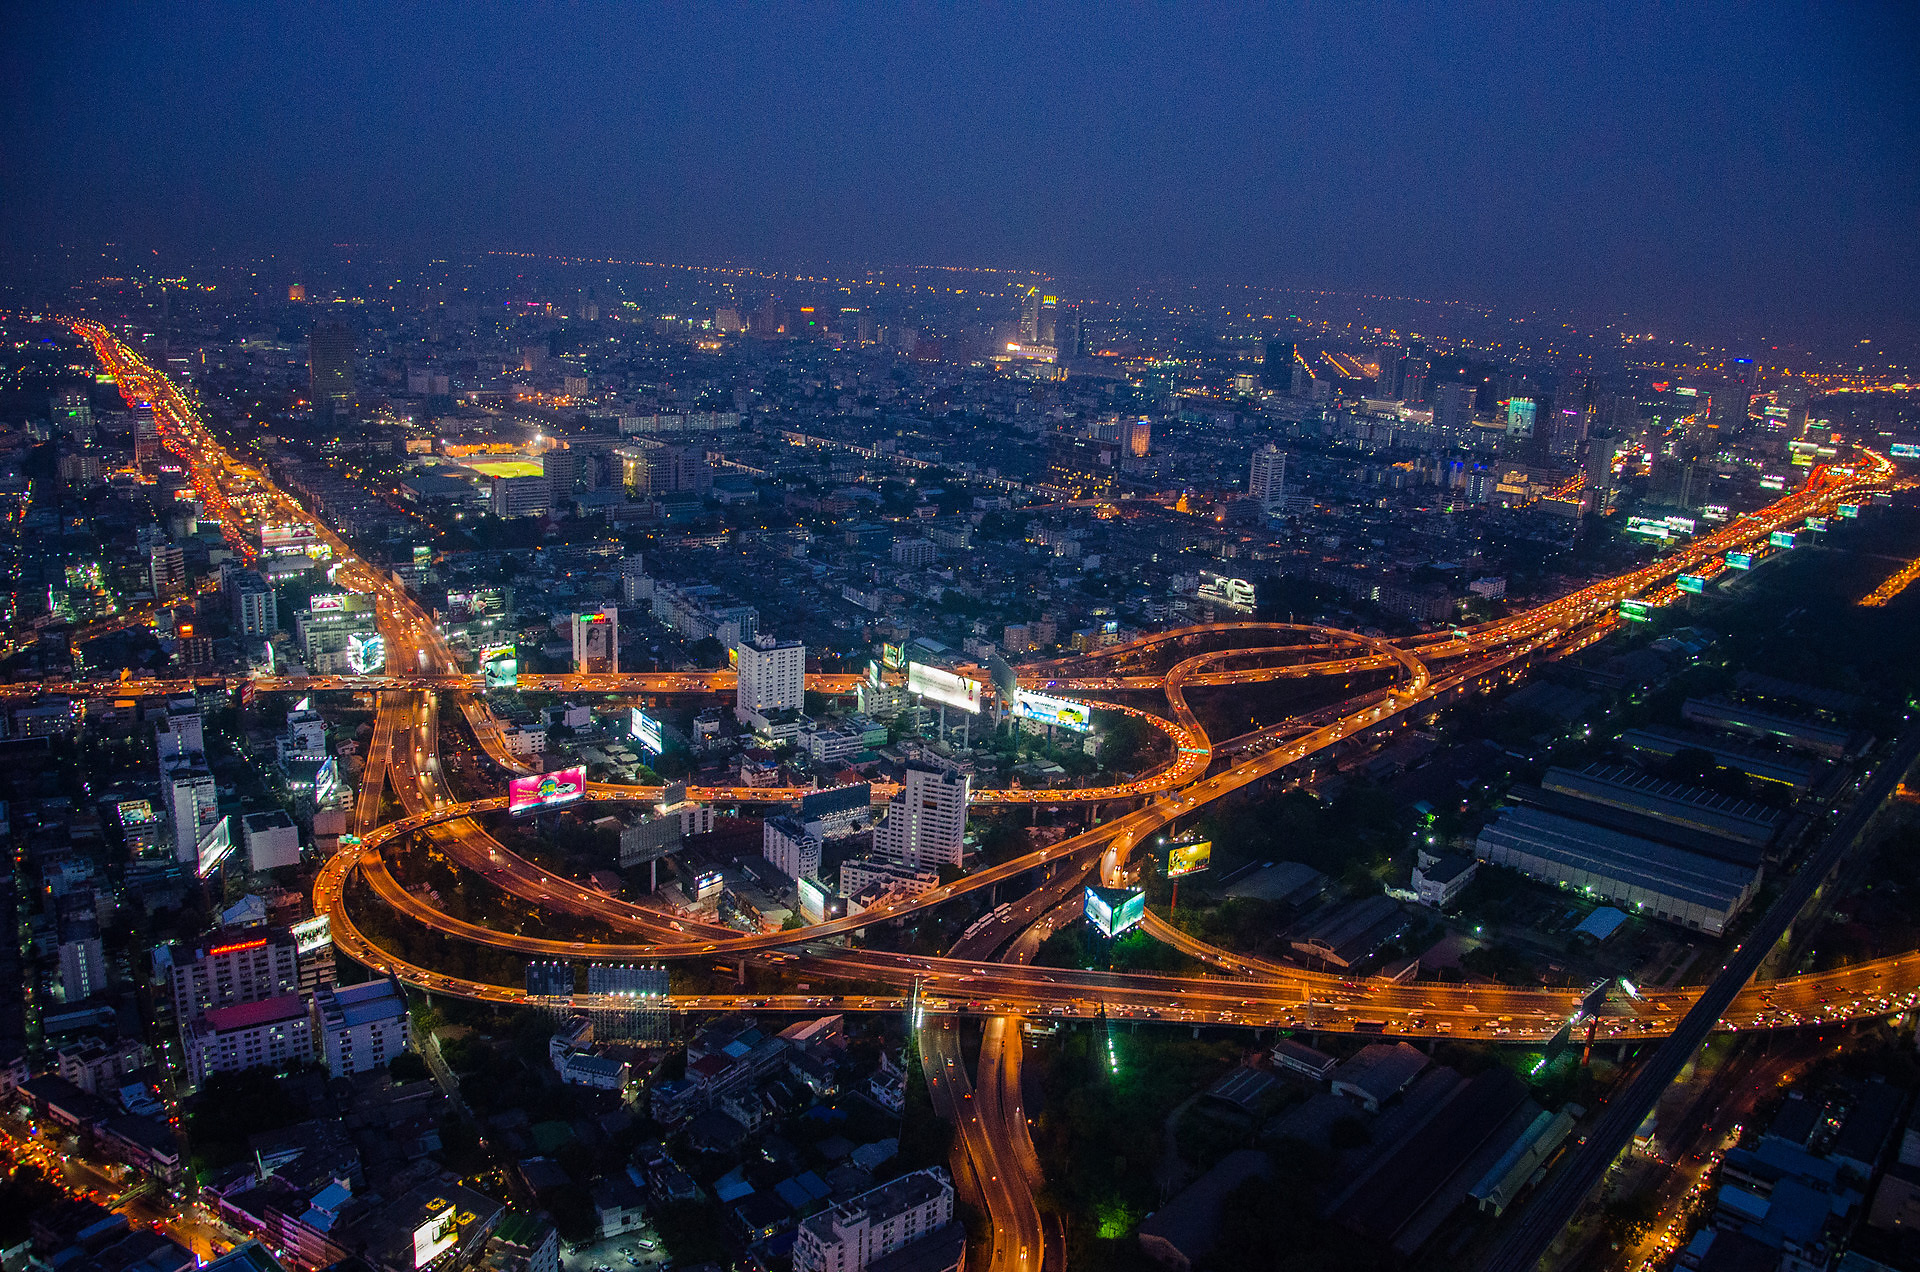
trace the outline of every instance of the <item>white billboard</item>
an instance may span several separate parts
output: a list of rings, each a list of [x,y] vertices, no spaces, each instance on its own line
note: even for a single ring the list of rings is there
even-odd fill
[[[908,687],[910,691],[932,701],[952,706],[977,714],[981,712],[981,686],[979,682],[967,679],[943,669],[912,661],[908,666]]]
[[[449,1206],[444,1212],[431,1216],[413,1232],[414,1268],[421,1269],[458,1244],[459,1237],[453,1209]]]
[[[1015,701],[1014,713],[1016,717],[1047,725],[1054,725],[1078,732],[1091,731],[1091,709],[1084,704],[1043,694],[1020,690]]]

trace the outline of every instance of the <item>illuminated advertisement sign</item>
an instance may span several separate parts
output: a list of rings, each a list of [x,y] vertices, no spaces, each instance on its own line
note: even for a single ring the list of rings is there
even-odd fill
[[[1703,594],[1706,581],[1702,576],[1690,574],[1681,574],[1677,580],[1677,587],[1680,592],[1690,594]]]
[[[458,1244],[458,1229],[453,1208],[449,1205],[445,1210],[431,1217],[413,1232],[413,1265],[416,1270],[423,1268]]]
[[[243,941],[219,945],[211,948],[207,951],[208,957],[214,957],[266,948],[267,939],[262,937]]]
[[[1138,890],[1108,888],[1089,886],[1086,891],[1085,914],[1096,929],[1109,938],[1113,937],[1144,921],[1145,909],[1145,894]]]
[[[1671,537],[1672,532],[1665,520],[1635,516],[1629,517],[1626,527],[1626,533],[1665,541]]]
[[[1769,544],[1774,547],[1785,548],[1791,548],[1795,546],[1796,538],[1792,532],[1774,531],[1769,536]]]
[[[513,813],[565,804],[581,799],[585,793],[586,772],[583,765],[566,769],[512,779],[509,784],[508,809]]]
[[[718,870],[710,870],[695,875],[693,881],[696,900],[705,900],[718,894],[722,890],[723,878]]]
[[[482,653],[483,686],[487,689],[511,689],[517,687],[517,647],[512,644],[484,646]]]
[[[1713,521],[1723,522],[1729,519],[1731,514],[1729,507],[1724,505],[1706,505],[1700,509],[1703,518]]]
[[[308,608],[309,613],[318,613],[334,611],[343,611],[346,606],[346,594],[323,594],[312,596],[309,601]]]
[[[797,892],[801,914],[807,922],[817,923],[825,921],[828,907],[829,896],[824,886],[813,879],[803,878],[797,881]]]
[[[199,843],[197,874],[204,879],[234,850],[229,828],[229,818],[223,816],[204,834]]]
[[[1785,480],[1782,476],[1768,475],[1761,478],[1758,485],[1763,489],[1776,490],[1784,490]]]
[[[1810,531],[1817,531],[1824,532],[1829,528],[1829,520],[1825,517],[1807,517],[1805,524],[1805,528]]]
[[[351,633],[348,637],[346,655],[349,668],[356,674],[371,674],[383,668],[386,660],[384,637],[377,633]]]
[[[1166,874],[1170,880],[1210,869],[1211,840],[1186,843],[1177,843],[1169,846]]]
[[[1754,563],[1754,554],[1743,552],[1728,552],[1725,558],[1726,564],[1730,569],[1741,570],[1750,570]]]
[[[329,945],[331,941],[329,916],[321,915],[292,924],[290,931],[295,940],[297,954],[312,953]]]
[[[1061,727],[1077,732],[1089,732],[1091,728],[1091,709],[1084,704],[1046,695],[1020,690],[1015,701],[1013,714],[1019,718],[1031,720],[1041,724]]]
[[[882,662],[887,669],[901,670],[906,664],[901,646],[894,644],[882,644]]]
[[[1620,603],[1620,615],[1624,620],[1634,622],[1645,622],[1650,621],[1652,607],[1645,601],[1627,599]]]
[[[638,707],[631,709],[631,719],[630,732],[644,750],[654,755],[658,755],[664,750],[660,723],[648,716]]]
[[[1842,519],[1857,519],[1860,511],[1859,504],[1840,504],[1837,509],[1838,516]]]
[[[1897,443],[1890,446],[1889,453],[1892,458],[1899,459],[1920,459],[1920,445],[1908,443]]]
[[[977,714],[981,711],[980,684],[939,668],[915,662],[908,664],[908,689],[927,699]]]

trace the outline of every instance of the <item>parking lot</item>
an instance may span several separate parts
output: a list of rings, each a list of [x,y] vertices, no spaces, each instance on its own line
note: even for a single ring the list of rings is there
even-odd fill
[[[574,1252],[562,1251],[560,1261],[562,1272],[653,1272],[671,1266],[666,1249],[650,1224],[641,1229],[591,1243]],[[654,1250],[646,1248],[648,1243],[655,1244]]]

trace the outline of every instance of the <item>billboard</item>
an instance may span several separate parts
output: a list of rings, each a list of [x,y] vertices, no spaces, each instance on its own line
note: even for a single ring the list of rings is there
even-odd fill
[[[346,609],[346,594],[338,593],[334,594],[316,594],[309,599],[308,608],[309,613],[337,612]]]
[[[413,1265],[416,1270],[423,1268],[458,1244],[458,1229],[453,1208],[449,1206],[445,1210],[430,1217],[413,1232]]]
[[[1908,443],[1894,443],[1889,450],[1890,457],[1897,459],[1920,459],[1920,445]]]
[[[197,875],[205,879],[233,850],[228,817],[223,816],[209,828],[201,833],[197,849]]]
[[[349,668],[356,674],[369,674],[380,671],[384,667],[386,659],[384,637],[377,633],[349,633],[346,654]]]
[[[1174,879],[1210,869],[1211,840],[1194,842],[1176,843],[1169,846],[1166,872],[1167,878]]]
[[[1805,528],[1810,531],[1825,531],[1830,527],[1828,518],[1821,516],[1811,516],[1806,519]]]
[[[1632,622],[1646,622],[1651,620],[1651,613],[1652,607],[1645,601],[1631,599],[1621,600],[1619,609],[1620,615],[1624,620]]]
[[[1857,519],[1860,511],[1859,504],[1840,504],[1837,509],[1838,516],[1842,519]]]
[[[1744,552],[1728,552],[1725,559],[1727,565],[1730,569],[1741,570],[1750,570],[1754,563],[1753,554]]]
[[[1706,582],[1703,576],[1691,574],[1681,574],[1677,580],[1677,587],[1680,592],[1690,594],[1703,594]]]
[[[1091,709],[1087,705],[1069,700],[1021,690],[1014,702],[1014,716],[1048,725],[1055,725],[1077,732],[1091,731]]]
[[[517,687],[517,648],[513,643],[484,646],[482,653],[483,684],[485,689],[511,689]]]
[[[555,806],[576,801],[584,797],[586,777],[585,766],[575,766],[567,769],[512,779],[509,784],[508,809],[513,813]]]
[[[636,707],[631,709],[631,733],[643,749],[654,755],[658,755],[664,750],[660,723],[648,716],[640,708]]]
[[[1145,899],[1143,891],[1129,889],[1118,889],[1089,886],[1086,891],[1085,914],[1094,927],[1104,935],[1111,938],[1142,922],[1145,914]]]
[[[312,953],[327,946],[331,942],[330,919],[326,914],[294,923],[290,930],[296,942],[296,953],[301,954]]]
[[[1785,548],[1791,548],[1795,546],[1795,536],[1792,532],[1774,531],[1769,534],[1769,544],[1774,547]]]
[[[892,670],[899,670],[906,666],[906,662],[901,645],[882,643],[882,662],[885,667]]]
[[[939,668],[911,661],[908,665],[908,687],[910,691],[930,700],[962,709],[977,714],[981,711],[980,684]]]

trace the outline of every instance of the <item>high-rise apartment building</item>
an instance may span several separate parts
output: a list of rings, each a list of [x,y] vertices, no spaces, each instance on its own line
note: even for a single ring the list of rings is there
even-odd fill
[[[133,412],[134,457],[136,465],[142,465],[159,460],[162,449],[158,425],[154,410],[151,406],[136,406]]]
[[[573,667],[575,672],[581,674],[612,674],[618,672],[618,610],[614,605],[606,605],[595,611],[573,614],[572,620]]]
[[[352,332],[344,323],[322,320],[311,329],[309,338],[310,394],[316,418],[329,419],[352,410],[356,401],[356,382],[354,366],[354,348]]]
[[[1374,383],[1374,397],[1384,399],[1399,399],[1402,394],[1408,357],[1405,349],[1397,345],[1386,344],[1378,347],[1376,354],[1378,370]]]
[[[1272,512],[1278,510],[1283,503],[1287,472],[1288,455],[1272,443],[1268,443],[1253,453],[1248,489],[1251,496],[1265,511]]]
[[[323,986],[314,991],[312,1002],[320,1052],[334,1078],[385,1068],[396,1056],[410,1049],[411,1034],[406,1002],[395,981],[384,978],[342,988]]]
[[[545,515],[550,509],[552,486],[550,478],[544,475],[529,474],[496,478],[493,483],[491,493],[491,510],[495,516],[505,519]]]
[[[735,714],[751,713],[763,716],[787,710],[801,710],[804,706],[806,646],[798,641],[778,641],[768,636],[736,645],[738,679]]]
[[[186,584],[186,571],[184,549],[178,544],[167,542],[153,544],[149,551],[149,584],[156,598],[164,598],[178,593],[184,589]]]
[[[875,831],[875,854],[912,867],[927,868],[961,864],[971,778],[958,770],[935,762],[916,760],[907,763],[902,788],[889,802],[886,818]]]
[[[214,1009],[184,1025],[182,1032],[183,1051],[189,1082],[198,1088],[211,1074],[255,1068],[276,1068],[312,1057],[312,1031],[308,1010],[300,994],[294,992],[270,999]]]

